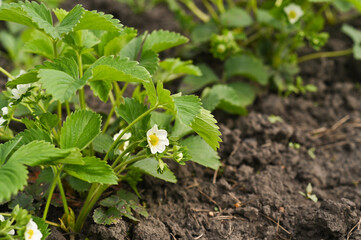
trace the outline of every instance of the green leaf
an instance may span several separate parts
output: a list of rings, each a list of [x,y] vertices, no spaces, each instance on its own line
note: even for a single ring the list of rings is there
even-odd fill
[[[76,147],[82,150],[89,145],[100,132],[101,122],[101,116],[98,114],[91,111],[85,110],[79,110],[74,112],[69,116],[67,118],[61,130],[60,143],[61,148],[65,149],[70,148]]]
[[[8,3],[3,3],[0,9],[0,20],[22,24],[27,26],[36,28],[37,26],[28,15],[22,8],[23,2],[18,2],[20,3],[14,3],[6,4]]]
[[[68,13],[69,12],[64,9],[58,8],[56,8],[52,10],[55,15],[57,18],[60,23],[67,15]]]
[[[58,116],[55,114],[49,113],[51,112],[47,112],[42,114],[41,113],[39,120],[49,131],[53,128],[58,124],[59,120]]]
[[[85,85],[86,81],[84,78],[80,79],[78,77],[78,68],[76,63],[74,59],[70,58],[62,57],[63,58],[56,59],[53,63],[49,62],[45,62],[44,64],[38,72],[39,81],[49,94],[51,94],[55,100],[58,100],[62,103],[70,99],[74,95],[76,91]]]
[[[94,139],[93,144],[93,148],[96,152],[103,153],[107,153],[114,141],[112,137],[106,134],[100,134]]]
[[[158,103],[162,105],[162,107],[169,110],[170,111],[174,111],[175,109],[173,98],[170,96],[171,92],[163,87],[163,83],[159,81],[158,81],[157,85]]]
[[[91,75],[88,77],[89,81],[103,80],[104,81],[112,81],[135,82],[147,82],[151,81],[151,77],[148,71],[137,63],[126,58],[122,58],[118,57],[109,56],[107,57],[103,57],[97,60],[89,69],[85,74]]]
[[[189,41],[187,38],[177,33],[161,30],[157,30],[159,31],[153,31],[146,39],[143,46],[143,52],[147,51],[148,50],[152,50],[157,53],[165,50],[185,43]]]
[[[202,73],[202,75],[201,76],[197,76],[189,75],[184,78],[180,87],[179,91],[180,91],[185,94],[188,94],[193,93],[203,88],[209,84],[215,83],[219,81],[219,79],[217,75],[213,72],[213,70],[206,65],[203,64],[198,66]]]
[[[95,35],[93,32],[86,30],[82,30],[80,31],[72,32],[68,34],[64,37],[63,41],[74,48],[83,51],[82,54],[88,50],[83,50],[85,48],[85,49],[89,49],[91,48],[100,42],[100,41]]]
[[[191,156],[191,160],[195,162],[204,166],[209,167],[215,170],[219,168],[221,164],[219,160],[220,158],[215,150],[210,147],[201,137],[197,136],[191,136],[181,142],[181,145],[187,147],[188,151],[187,153]]]
[[[228,78],[232,76],[239,75],[244,76],[256,81],[257,82],[262,85],[266,85],[268,82],[269,74],[267,69],[263,64],[261,60],[253,56],[249,55],[241,55],[239,56],[233,56],[228,59],[225,64],[225,69],[226,75]]]
[[[50,38],[45,34],[39,31],[35,30],[31,33],[31,38],[27,41],[25,43],[24,47],[24,51],[31,53],[40,55],[46,57],[44,58],[53,59],[54,55],[53,44]]]
[[[168,132],[171,132],[171,124],[173,117],[174,116],[170,114],[165,112],[158,112],[154,111],[150,113],[150,126],[155,126],[153,125],[157,124],[159,129],[164,129]]]
[[[12,195],[17,193],[22,190],[27,183],[27,176],[28,172],[25,166],[21,164],[13,162],[7,162],[7,163],[1,166],[0,167],[0,203],[10,200],[11,196]]]
[[[171,74],[187,74],[191,75],[200,76],[203,74],[197,66],[193,65],[191,60],[185,61],[183,61],[178,58],[167,58],[167,59],[161,62],[160,65],[160,66]]]
[[[59,18],[60,17],[60,13],[61,12],[57,11],[59,16],[58,18],[60,22],[60,26],[59,24],[56,28],[60,35],[61,34],[62,35],[67,33],[73,31],[73,29],[77,24],[81,18],[84,12],[84,9],[80,6],[82,5],[76,5],[65,17],[61,17],[61,21]]]
[[[21,138],[11,140],[3,144],[0,144],[0,165],[2,165],[6,163],[7,159],[8,156],[14,151],[21,140],[23,138],[19,137]]]
[[[67,179],[67,181],[72,188],[78,192],[84,192],[88,191],[91,185],[87,182],[81,180],[72,176],[68,176]]]
[[[182,123],[187,125],[191,124],[196,117],[200,112],[202,107],[201,108],[201,104],[200,100],[197,96],[193,95],[187,95],[185,96],[173,97],[173,99],[178,118]]]
[[[140,221],[134,217],[132,211],[134,211],[148,218],[148,214],[145,208],[140,204],[137,196],[132,193],[126,191],[122,189],[115,194],[101,201],[100,200],[100,205],[104,207],[96,209],[98,211],[96,214],[94,213],[93,217],[96,223],[102,224],[106,224],[113,223],[117,221],[117,219],[121,219],[123,216],[135,221]]]
[[[82,30],[86,30],[84,29],[91,30],[112,31],[120,31],[122,28],[122,24],[120,24],[118,19],[114,19],[112,15],[108,14],[105,14],[101,12],[93,11],[89,11],[85,10],[77,25],[74,27],[73,31]]]
[[[243,9],[237,7],[233,7],[221,14],[220,20],[223,26],[234,28],[241,27],[245,27],[249,26],[254,22],[248,13],[248,12]]]
[[[16,85],[21,84],[25,84],[37,82],[39,80],[37,76],[37,71],[31,71],[27,73],[25,73],[21,75],[15,79],[11,81],[8,81],[6,84],[7,87],[16,87]]]
[[[69,101],[78,89],[85,85],[85,81],[80,81],[79,79],[75,79],[71,76],[64,72],[58,70],[40,69],[38,75],[40,82],[46,90],[48,94],[50,94],[53,96],[54,100],[58,100],[62,103]]]
[[[15,162],[25,164],[29,166],[52,165],[53,165],[55,160],[61,159],[67,157],[70,153],[70,151],[57,148],[53,145],[47,142],[41,141],[34,141],[26,145],[21,146],[17,151],[15,151],[9,159],[8,162]]]
[[[89,84],[95,96],[98,96],[101,101],[106,102],[108,101],[109,94],[112,88],[112,86],[111,82],[98,80],[99,81],[93,81],[89,82]]]
[[[158,59],[158,54],[151,50],[147,50],[142,53],[140,61],[140,65],[147,69],[150,74],[153,75],[154,75],[158,68],[159,58]]]
[[[124,103],[120,104],[116,111],[119,115],[121,117],[129,124],[131,123],[141,115],[149,109],[143,104],[132,98],[124,98]],[[132,134],[133,136],[137,136],[140,138],[146,136],[146,131],[149,127],[148,126],[150,115],[147,116],[143,118],[134,125],[132,129]]]
[[[200,111],[200,113],[189,126],[200,136],[205,140],[212,149],[216,150],[219,146],[219,142],[223,141],[219,137],[221,134],[218,129],[220,128],[216,125],[217,122],[209,111],[202,108]]]
[[[208,91],[207,95],[203,97],[202,101],[205,109],[212,111],[217,107],[231,113],[243,115],[247,114],[246,106],[253,102],[254,97],[254,93],[252,88],[246,84],[243,83],[231,86],[223,84],[215,86]],[[249,94],[248,91],[252,91]]]
[[[174,174],[168,168],[164,169],[163,173],[159,173],[157,170],[158,166],[158,161],[153,158],[145,158],[147,159],[140,160],[131,165],[131,168],[135,168],[140,171],[147,174],[152,176],[169,182],[175,183],[178,181],[177,180]]]
[[[83,159],[85,163],[84,165],[74,165],[68,164],[64,166],[64,171],[70,175],[80,179],[89,183],[93,183],[110,184],[110,185],[117,184],[117,177],[114,172],[112,168],[105,162],[95,157],[85,157]]]

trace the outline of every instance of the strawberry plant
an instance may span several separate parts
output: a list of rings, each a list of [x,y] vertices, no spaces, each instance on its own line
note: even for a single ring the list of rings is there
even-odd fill
[[[0,203],[8,201],[26,186],[30,169],[41,169],[49,183],[46,192],[46,200],[41,221],[61,227],[68,232],[80,232],[87,217],[104,192],[111,186],[123,181],[128,182],[138,196],[136,184],[144,173],[174,183],[176,178],[166,163],[172,160],[181,165],[190,160],[217,170],[220,164],[216,151],[221,140],[216,121],[208,110],[203,107],[199,98],[193,95],[172,94],[162,86],[165,79],[188,74],[199,74],[199,69],[189,62],[180,65],[180,59],[166,59],[160,64],[159,53],[170,48],[186,43],[189,39],[177,33],[160,30],[138,35],[137,30],[123,26],[110,15],[95,11],[88,11],[78,4],[69,12],[59,8],[50,10],[43,4],[27,1],[0,5],[0,20],[25,25],[29,34],[27,51],[40,58],[40,64],[28,69],[22,74],[15,77],[0,66],[0,71],[9,78],[1,98],[1,137],[4,143],[0,144]],[[135,195],[121,191],[116,194],[102,200],[93,218],[98,222],[109,223],[124,216],[134,219],[132,211],[147,215],[137,201]],[[14,229],[19,236],[26,234],[22,229],[30,229],[35,239],[39,239],[46,234],[45,228],[34,225],[27,216],[25,223],[18,228],[9,218],[0,225],[0,236],[9,236],[8,232]],[[46,221],[51,202],[57,188],[64,211],[59,224]],[[63,186],[64,182],[87,195],[79,212],[73,210],[68,203],[67,189]],[[85,91],[88,87],[99,100],[111,105],[110,112],[102,115],[92,110],[87,103]],[[16,122],[24,127],[25,131],[17,132],[11,128],[11,122]]]

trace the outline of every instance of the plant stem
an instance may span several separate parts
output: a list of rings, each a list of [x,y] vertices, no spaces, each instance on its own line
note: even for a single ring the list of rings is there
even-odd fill
[[[118,137],[113,143],[107,153],[104,159],[104,161],[107,161],[108,159],[109,154],[116,146],[121,138],[127,131],[131,129],[131,127],[135,125],[136,123],[149,114],[153,111],[158,108],[158,103],[156,103],[155,106],[154,106],[139,116],[125,128],[124,129],[119,135]]]
[[[58,123],[59,131],[59,133],[62,126],[62,107],[60,101],[58,101],[57,109],[59,121]]]
[[[14,117],[11,117],[11,120],[21,123],[23,123],[21,120]]]
[[[337,51],[323,52],[319,52],[306,55],[303,56],[298,59],[298,63],[299,63],[315,59],[320,58],[334,57],[338,57],[348,55],[353,53],[353,49],[351,48],[349,49],[348,49]]]
[[[96,183],[94,183],[91,188],[88,194],[86,201],[85,201],[81,210],[76,220],[75,226],[74,228],[75,232],[79,232],[82,228],[86,218],[93,207],[102,194],[109,186],[110,185],[103,185]]]
[[[134,149],[134,147],[136,147],[140,142],[141,141],[138,141],[134,142],[127,147],[117,158],[113,163],[112,166],[113,170],[120,161],[121,163],[121,161],[126,154]]]
[[[5,75],[12,80],[15,79],[9,72],[4,69],[5,68],[0,67],[0,72],[1,72]]]
[[[62,200],[63,204],[64,212],[68,215],[69,215],[69,211],[67,202],[66,197],[62,184],[60,176],[60,173],[57,180],[58,185]],[[58,171],[60,171],[59,169]]]
[[[66,100],[65,103],[67,114],[68,115],[72,114],[71,113],[70,108],[69,101]]]
[[[85,96],[84,87],[82,87],[79,91],[79,97],[80,105],[81,109],[86,109],[86,105]],[[77,52],[78,61],[79,73],[79,78],[81,78],[83,77],[83,73],[82,58],[82,54]]]
[[[215,20],[218,22],[219,20],[219,18],[216,12],[210,3],[206,0],[202,0],[203,4],[206,8],[213,18]]]
[[[118,173],[117,174],[118,176],[121,172],[119,170],[124,166],[124,167],[142,159],[147,158],[147,155],[142,155],[129,159],[129,160],[119,164],[118,166],[114,168],[114,172]],[[118,170],[119,172],[117,172]]]
[[[187,0],[182,0],[183,3],[197,16],[200,20],[204,22],[208,22],[210,20],[208,15],[206,14],[197,7],[193,1]]]
[[[113,105],[109,113],[103,128],[102,133],[105,134],[108,127],[113,114],[114,114],[115,109],[115,105]]]
[[[53,181],[51,185],[49,193],[46,204],[43,215],[43,219],[45,222],[49,208],[51,201],[54,190],[56,186],[57,180],[59,176],[61,171],[59,171],[55,168],[53,168],[53,170],[55,174]]]

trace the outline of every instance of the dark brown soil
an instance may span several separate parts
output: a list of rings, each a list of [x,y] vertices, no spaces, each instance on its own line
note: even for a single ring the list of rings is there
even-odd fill
[[[274,94],[266,94],[258,98],[247,117],[242,117],[220,113],[216,113],[222,134],[223,142],[219,151],[223,166],[217,173],[191,162],[184,166],[170,165],[178,178],[178,184],[167,183],[147,176],[138,187],[151,217],[142,220],[138,223],[132,223],[127,220],[122,220],[117,224],[109,226],[95,225],[90,218],[81,236],[90,239],[178,240],[195,239],[203,240],[280,239],[361,239],[361,230],[354,228],[361,218],[361,188],[358,184],[361,180],[361,92],[360,87],[361,65],[350,57],[315,60],[301,64],[301,74],[305,82],[314,84],[319,88],[318,92],[284,98]],[[111,0],[82,1],[85,7],[110,13],[121,19],[122,24],[141,30],[163,29],[178,30],[178,26],[171,15],[163,5],[146,12],[143,16],[134,16],[127,7]],[[351,46],[349,40],[334,38],[327,47],[330,49],[343,49]],[[304,192],[309,182],[313,185],[313,192],[319,198],[317,203],[303,197],[299,192]],[[66,235],[54,229],[50,239],[69,239]],[[282,122],[271,123],[268,118],[271,114],[282,117]],[[289,146],[289,142],[301,144],[297,150]],[[314,158],[309,152],[315,147]]]

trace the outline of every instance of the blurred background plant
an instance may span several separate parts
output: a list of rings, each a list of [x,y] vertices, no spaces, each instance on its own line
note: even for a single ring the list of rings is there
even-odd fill
[[[183,79],[179,90],[187,94],[202,91],[201,96],[205,108],[212,111],[217,108],[228,112],[242,115],[247,113],[246,107],[253,102],[258,92],[264,90],[276,91],[283,97],[293,93],[298,94],[317,91],[316,86],[309,84],[304,84],[302,79],[299,75],[299,63],[322,57],[334,57],[352,54],[356,49],[349,49],[333,52],[320,52],[329,39],[329,35],[324,29],[326,24],[338,24],[359,16],[361,5],[360,1],[346,0],[300,0],[294,1],[284,0],[246,1],[226,0],[204,0],[200,1],[182,0],[166,0],[170,9],[174,12],[182,27],[184,33],[190,36],[191,42],[183,48],[182,58],[194,60],[202,71],[203,76],[188,76]],[[356,46],[359,36],[351,33]],[[350,36],[349,31],[356,32],[349,27],[345,30]],[[360,59],[359,55],[355,54],[356,59]],[[299,51],[304,48],[309,48],[305,51]]]

